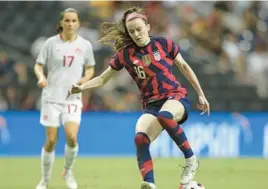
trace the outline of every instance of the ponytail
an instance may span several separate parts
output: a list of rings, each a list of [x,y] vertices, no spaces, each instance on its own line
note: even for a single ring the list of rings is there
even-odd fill
[[[127,30],[126,25],[126,19],[128,15],[135,12],[145,16],[144,10],[138,7],[133,7],[126,10],[122,19],[118,21],[114,22],[105,22],[100,25],[100,31],[103,37],[98,41],[101,43],[106,44],[112,47],[117,51],[119,51],[124,48],[133,44],[135,44],[133,40],[131,38]],[[145,19],[144,20],[147,24],[147,19]]]

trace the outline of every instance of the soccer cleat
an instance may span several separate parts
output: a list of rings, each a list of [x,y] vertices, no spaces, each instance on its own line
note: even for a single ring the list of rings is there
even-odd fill
[[[156,189],[156,187],[154,183],[152,183],[144,181],[143,183],[142,181],[141,188],[142,189]]]
[[[43,179],[42,179],[37,186],[36,189],[48,189],[48,182]]]
[[[196,160],[192,161],[187,161],[186,159],[186,164],[183,168],[183,170],[181,176],[180,183],[181,185],[185,185],[191,182],[193,179],[199,167],[199,161]]]
[[[68,189],[77,189],[77,187],[78,187],[73,175],[72,171],[69,170],[69,171],[64,170],[62,174],[62,175],[64,178],[66,185]]]

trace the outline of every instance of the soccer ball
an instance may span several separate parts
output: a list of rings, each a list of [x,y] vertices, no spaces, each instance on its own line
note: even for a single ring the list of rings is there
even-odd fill
[[[195,181],[191,181],[189,184],[185,185],[180,185],[179,189],[205,189],[205,187],[201,184]]]

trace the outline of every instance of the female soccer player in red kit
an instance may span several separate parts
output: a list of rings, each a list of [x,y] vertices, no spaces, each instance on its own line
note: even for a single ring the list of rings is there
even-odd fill
[[[110,43],[116,48],[117,52],[110,62],[110,66],[99,76],[81,85],[74,85],[70,90],[70,94],[75,94],[87,89],[91,89],[103,86],[111,77],[115,73],[123,68],[127,70],[139,88],[144,109],[144,113],[138,120],[136,126],[135,145],[136,143],[137,160],[140,171],[143,178],[141,189],[156,189],[154,182],[153,165],[149,149],[150,143],[155,140],[164,128],[183,153],[185,157],[186,162],[179,182],[184,185],[189,183],[193,178],[199,166],[197,159],[192,150],[183,130],[179,124],[183,123],[187,118],[190,104],[187,98],[187,92],[176,79],[171,70],[173,63],[177,66],[192,85],[199,97],[199,103],[198,108],[203,111],[202,114],[207,112],[209,115],[210,109],[209,104],[200,85],[196,76],[190,67],[185,61],[181,55],[179,46],[172,41],[163,37],[157,37],[149,36],[150,26],[147,21],[147,18],[142,9],[134,7],[127,10],[120,21],[112,23],[103,23],[101,28],[104,35],[100,42],[105,43]]]

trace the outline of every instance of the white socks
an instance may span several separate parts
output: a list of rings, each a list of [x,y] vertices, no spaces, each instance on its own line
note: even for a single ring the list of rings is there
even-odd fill
[[[41,171],[42,177],[47,183],[50,178],[52,170],[52,168],[55,158],[55,151],[51,152],[46,152],[44,148],[42,148],[41,155]],[[64,169],[68,171],[72,169],[76,159],[78,152],[78,144],[76,147],[72,148],[68,147],[70,146],[65,145],[64,164]]]
[[[53,152],[46,152],[44,148],[42,148],[41,157],[41,168],[42,178],[46,181],[48,181],[50,178],[52,170],[52,166],[55,158],[55,154],[54,150]]]
[[[194,155],[189,158],[186,158],[186,162],[196,162],[197,160],[196,156]]]
[[[68,171],[72,169],[74,165],[78,152],[78,148],[79,148],[77,144],[74,148],[72,148],[67,145],[65,145],[64,163],[64,167],[66,171]]]

